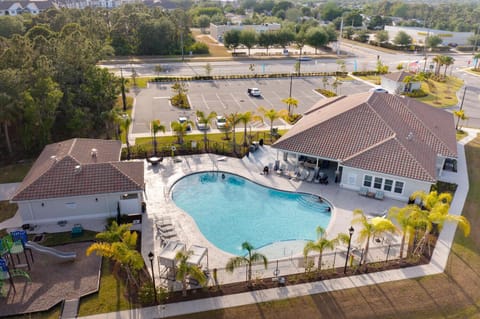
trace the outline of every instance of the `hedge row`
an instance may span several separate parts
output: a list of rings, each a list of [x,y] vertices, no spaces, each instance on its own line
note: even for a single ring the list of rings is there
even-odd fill
[[[189,76],[168,76],[156,77],[148,82],[162,82],[187,81],[210,80],[217,80],[240,79],[245,79],[268,78],[283,78],[292,76],[297,77],[305,77],[328,76],[340,76],[345,77],[349,73],[345,72],[305,72],[307,73],[295,74],[287,73],[265,74],[254,74],[232,75],[225,75],[205,76],[201,75]]]
[[[375,71],[355,71],[357,72],[352,72],[352,75],[357,76],[377,76],[382,74],[382,73]]]

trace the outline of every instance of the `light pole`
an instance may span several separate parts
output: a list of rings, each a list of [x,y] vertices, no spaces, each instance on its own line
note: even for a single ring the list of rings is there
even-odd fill
[[[293,73],[290,74],[290,78],[289,95],[288,112],[288,113],[290,117],[291,108],[290,99],[291,101],[292,93],[292,87],[293,77]]]
[[[125,81],[123,75],[123,69],[124,68],[120,67],[121,75],[121,91],[122,97],[123,111],[126,112],[127,110],[126,96],[125,89]]]
[[[344,270],[344,274],[346,274],[348,260],[350,251],[351,243],[352,236],[354,232],[354,229],[352,225],[349,229],[349,239],[347,251],[345,263]]]
[[[153,264],[154,254],[150,251],[148,255],[148,257],[150,261],[152,273],[152,281],[154,293],[154,296],[155,304],[158,304],[157,295],[156,285],[155,281],[155,277]]]

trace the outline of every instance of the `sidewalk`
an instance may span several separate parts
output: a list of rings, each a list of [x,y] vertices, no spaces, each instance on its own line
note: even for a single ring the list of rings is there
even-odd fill
[[[361,275],[318,282],[257,291],[213,298],[205,299],[131,310],[88,316],[82,318],[95,319],[150,318],[167,317],[245,305],[303,296],[358,287],[379,284],[399,280],[415,278],[442,273],[445,268],[452,244],[456,228],[456,224],[446,224],[441,232],[430,263],[426,265]],[[458,187],[450,209],[451,214],[459,214],[462,210],[469,189],[468,178],[464,149],[464,145],[476,137],[477,130],[465,129],[470,134],[458,143],[458,172],[456,180]]]

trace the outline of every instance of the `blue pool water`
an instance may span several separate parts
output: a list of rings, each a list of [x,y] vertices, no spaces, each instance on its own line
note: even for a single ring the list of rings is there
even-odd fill
[[[320,201],[318,196],[280,191],[261,186],[239,176],[225,173],[225,178],[221,178],[221,173],[208,172],[189,175],[178,181],[173,187],[172,196],[175,203],[192,217],[203,234],[211,243],[223,250],[232,254],[239,255],[246,253],[241,250],[241,245],[244,241],[248,241],[256,248],[275,242],[287,240],[316,240],[316,226],[327,228],[331,216],[330,205],[325,201]]]

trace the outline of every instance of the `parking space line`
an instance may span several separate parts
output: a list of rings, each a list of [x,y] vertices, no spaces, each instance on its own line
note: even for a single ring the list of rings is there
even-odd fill
[[[201,94],[202,99],[205,106],[209,111],[210,109],[210,107],[209,107],[205,98],[204,94]]]
[[[215,93],[223,108],[226,109],[227,107],[223,102],[219,95],[217,94],[219,93]]]

